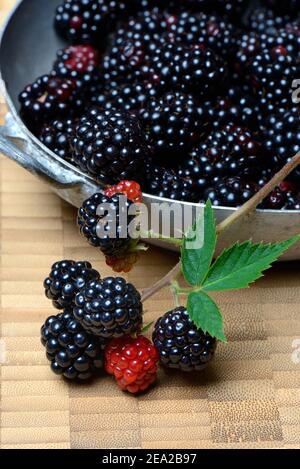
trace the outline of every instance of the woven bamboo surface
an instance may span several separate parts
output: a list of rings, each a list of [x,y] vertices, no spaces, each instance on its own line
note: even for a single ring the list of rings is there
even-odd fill
[[[138,398],[122,393],[110,377],[104,377],[91,384],[69,384],[56,377],[50,370],[39,339],[40,325],[53,310],[43,294],[42,282],[53,262],[61,258],[89,259],[103,276],[111,274],[102,257],[79,237],[75,223],[76,211],[50,192],[48,187],[2,156],[0,162],[1,232],[1,345],[7,350],[1,366],[1,448],[212,448],[296,448],[300,446],[300,352],[298,364],[292,360],[293,341],[300,338],[300,263],[279,264],[252,288],[244,291],[216,295],[224,312],[229,343],[218,347],[215,360],[204,374],[192,375],[160,371],[159,384],[144,396]],[[176,261],[176,255],[152,248],[127,277],[139,288],[146,287],[165,273]],[[164,290],[146,303],[146,321],[152,321],[172,305],[168,290]],[[2,20],[15,0],[0,0],[0,15]],[[1,119],[5,112],[5,106],[1,103]]]

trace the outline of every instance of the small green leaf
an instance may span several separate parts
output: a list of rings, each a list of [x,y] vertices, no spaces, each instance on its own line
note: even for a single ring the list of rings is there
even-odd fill
[[[271,267],[271,264],[281,256],[286,250],[300,239],[300,234],[289,239],[279,243],[269,244],[253,244],[250,240],[242,243],[237,243],[229,248],[224,250],[211,267],[203,285],[203,290],[208,291],[220,291],[238,289],[247,287],[253,282],[263,276],[263,272]]]
[[[197,327],[203,330],[203,332],[208,333],[213,337],[221,341],[226,342],[226,339],[223,328],[223,321],[221,313],[218,307],[211,297],[202,291],[197,291],[189,294],[188,299],[188,303],[187,307],[188,311],[190,317]]]
[[[202,214],[197,219],[192,228],[185,236],[183,243],[181,254],[182,271],[186,281],[193,286],[200,286],[205,278],[211,264],[216,244],[216,230],[214,214],[210,201],[208,200]]]

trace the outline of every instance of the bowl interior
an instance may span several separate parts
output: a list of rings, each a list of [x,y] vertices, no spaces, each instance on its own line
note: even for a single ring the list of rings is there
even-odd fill
[[[64,43],[55,32],[53,25],[53,12],[56,6],[60,4],[62,0],[23,0],[18,6],[15,12],[10,19],[4,33],[1,43],[0,53],[1,73],[9,95],[16,109],[19,109],[18,96],[21,90],[28,84],[34,81],[37,77],[46,73],[50,70],[57,49],[65,45]]]

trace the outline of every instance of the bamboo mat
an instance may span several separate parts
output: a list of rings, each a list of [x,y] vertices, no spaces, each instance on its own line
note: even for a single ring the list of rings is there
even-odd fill
[[[215,360],[204,374],[192,375],[160,371],[159,384],[144,396],[138,398],[122,393],[109,376],[98,379],[95,383],[78,385],[65,383],[51,372],[39,339],[40,325],[53,310],[43,294],[42,282],[54,261],[64,258],[87,259],[105,276],[111,274],[101,255],[79,237],[75,223],[76,211],[50,192],[48,187],[2,156],[0,160],[1,234],[1,347],[7,351],[0,367],[1,379],[1,448],[231,448],[296,448],[300,446],[300,364],[292,360],[293,340],[300,339],[300,263],[279,264],[250,290],[215,295],[224,312],[229,343],[218,347]],[[152,248],[127,277],[139,288],[147,287],[170,269],[176,261],[176,255]],[[146,303],[145,321],[149,323],[172,306],[170,293],[165,289]],[[0,0],[2,20],[15,0]],[[0,111],[2,119],[6,108],[1,105]]]

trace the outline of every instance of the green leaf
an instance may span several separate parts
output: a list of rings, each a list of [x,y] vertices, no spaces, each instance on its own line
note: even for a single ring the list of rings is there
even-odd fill
[[[197,327],[203,330],[203,332],[208,333],[213,337],[226,343],[226,339],[223,328],[223,321],[221,313],[218,307],[211,297],[202,291],[197,291],[189,294],[188,299],[188,303],[187,307],[188,311],[190,317]]]
[[[282,242],[273,244],[253,244],[250,240],[242,243],[237,243],[229,248],[224,250],[211,267],[203,285],[203,290],[208,291],[221,291],[244,288],[248,287],[251,283],[263,276],[263,271],[271,267],[271,264],[281,256],[286,250],[300,239],[300,235],[295,236]]]
[[[182,271],[186,281],[193,286],[200,286],[205,278],[211,264],[216,244],[216,228],[214,214],[210,201],[208,200],[202,214],[197,219],[192,228],[185,236],[182,247],[181,254]]]

